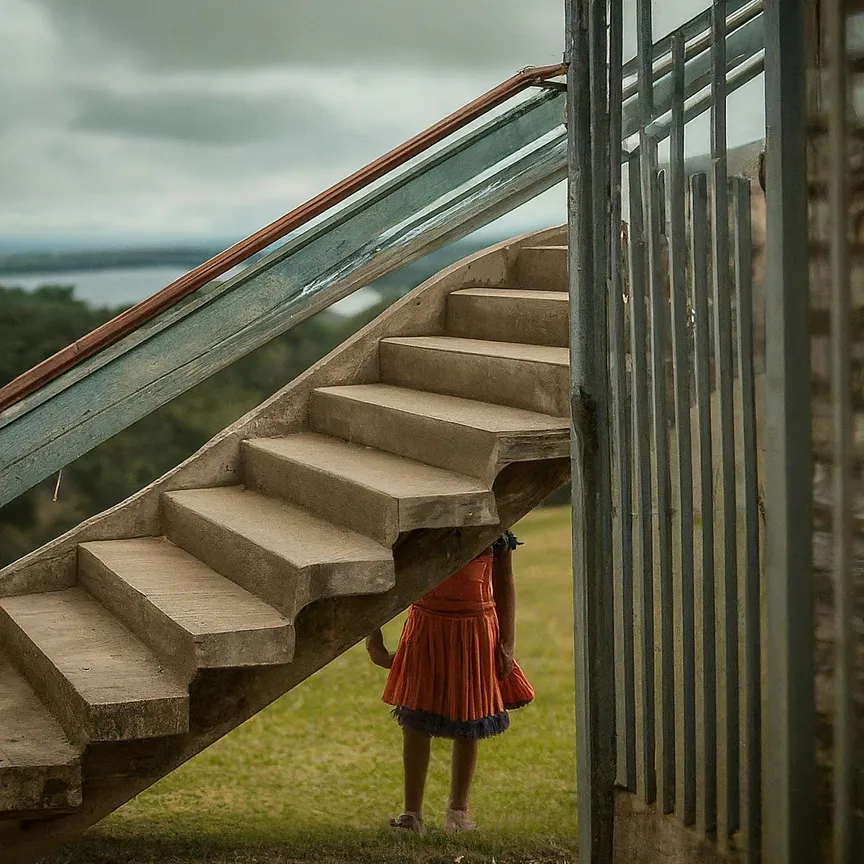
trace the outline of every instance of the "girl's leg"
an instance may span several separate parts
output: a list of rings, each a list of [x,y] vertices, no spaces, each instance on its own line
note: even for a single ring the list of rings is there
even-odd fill
[[[426,781],[430,757],[431,741],[430,736],[403,728],[403,750],[405,805],[405,812],[421,814]]]
[[[468,811],[470,789],[477,761],[478,741],[474,739],[454,739],[452,752],[451,785],[449,809],[459,811]]]

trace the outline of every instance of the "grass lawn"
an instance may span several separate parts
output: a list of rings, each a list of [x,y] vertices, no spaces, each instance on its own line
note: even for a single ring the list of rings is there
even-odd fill
[[[371,862],[542,864],[574,863],[576,830],[569,510],[557,508],[535,511],[516,528],[524,546],[514,555],[518,595],[517,657],[537,691],[536,703],[512,715],[512,728],[505,736],[482,743],[473,801],[473,814],[483,830],[474,836],[453,838],[439,831],[447,792],[449,757],[446,742],[435,742],[426,808],[430,831],[423,839],[386,830],[386,818],[399,812],[401,785],[400,731],[380,699],[385,674],[369,663],[362,646],[358,646],[94,828],[83,841],[51,857],[49,864],[277,864]],[[388,645],[395,646],[402,618],[387,626]]]

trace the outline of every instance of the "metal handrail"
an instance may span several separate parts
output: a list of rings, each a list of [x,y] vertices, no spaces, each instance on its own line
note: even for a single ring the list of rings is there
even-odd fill
[[[479,97],[267,226],[188,272],[167,286],[79,339],[17,377],[0,389],[0,411],[8,408],[52,381],[79,363],[104,349],[191,294],[350,197],[525,90],[565,74],[567,66],[560,64],[524,69]]]
[[[652,51],[655,78],[659,73],[665,74],[671,71],[672,67],[671,49],[673,36],[680,33],[686,41],[685,59],[689,59],[694,49],[703,50],[710,42],[710,32],[711,10],[710,6],[675,30],[655,42]],[[727,14],[727,27],[732,30],[745,23],[763,11],[764,4],[763,0],[728,0],[726,8]],[[622,74],[625,79],[638,72],[638,57],[634,56],[623,65]]]
[[[552,80],[565,72],[564,65],[525,70],[270,226],[193,271],[126,314],[134,313],[179,288],[187,293],[170,298],[164,309],[153,308],[131,329],[115,331],[101,346],[90,341],[103,332],[98,330],[0,390],[0,506],[222,368],[361,287],[437,248],[487,224],[566,177],[567,141],[563,107],[566,86]],[[729,0],[727,86],[729,93],[758,70],[763,45],[761,16],[751,12],[762,0]],[[711,56],[692,21],[677,32],[690,35],[690,57],[684,61],[688,117],[706,109],[700,93]],[[386,174],[532,84],[551,91],[523,101],[476,129],[455,137],[437,151],[387,178]],[[655,105],[650,118],[659,136],[673,96],[663,51],[654,46]],[[215,277],[288,234],[287,240],[233,278],[213,283]],[[640,119],[635,95],[623,104],[622,129],[625,139]],[[358,197],[352,194],[381,177],[385,181]],[[107,326],[123,324],[124,315]]]

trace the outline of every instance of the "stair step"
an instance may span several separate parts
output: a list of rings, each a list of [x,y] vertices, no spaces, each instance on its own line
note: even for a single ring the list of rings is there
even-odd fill
[[[521,248],[517,259],[516,270],[518,283],[523,289],[562,292],[569,292],[568,269],[568,246],[556,246],[532,247]]]
[[[442,336],[387,338],[379,343],[380,376],[385,383],[483,401],[560,417],[569,416],[569,353],[567,348],[479,340]]]
[[[61,722],[73,740],[113,741],[149,738],[179,734],[188,730],[188,692],[147,647],[81,587],[63,591],[0,599],[0,628],[8,649],[13,654],[39,695]]]
[[[472,288],[451,292],[447,302],[447,330],[450,335],[468,338],[529,344],[565,347],[569,345],[569,295],[564,291],[498,289],[493,288]]]
[[[80,805],[82,799],[80,753],[67,739],[60,725],[38,698],[25,679],[13,668],[9,657],[0,654],[0,812],[19,811],[70,810]]]
[[[383,593],[396,583],[391,550],[360,534],[332,524],[295,505],[236,487],[221,487],[167,493],[162,496],[165,530],[169,539],[221,574],[277,609],[292,622],[302,608],[315,600],[328,597]]]
[[[569,421],[563,418],[451,396],[381,384],[324,387],[313,392],[310,404],[310,424],[313,430],[477,478],[491,485],[500,467],[511,462],[558,458],[569,455]]]
[[[386,452],[315,433],[304,433],[280,438],[250,440],[243,443],[244,478],[250,485],[268,494],[284,497],[390,547],[401,533],[417,529],[498,524],[493,492],[477,480]]]
[[[164,538],[136,538],[138,539],[84,543],[78,547],[79,576],[83,585],[157,653],[190,678],[198,668],[234,668],[288,663],[293,657],[294,633],[292,624],[273,608]]]

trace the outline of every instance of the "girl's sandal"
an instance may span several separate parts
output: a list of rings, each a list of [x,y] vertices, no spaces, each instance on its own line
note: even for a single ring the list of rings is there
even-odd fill
[[[391,828],[413,831],[419,835],[425,834],[425,825],[422,818],[419,814],[413,812],[405,811],[398,818],[388,820]]]
[[[445,810],[444,825],[444,831],[449,833],[466,832],[474,831],[478,830],[477,825],[471,821],[466,810],[455,810],[449,808]]]

